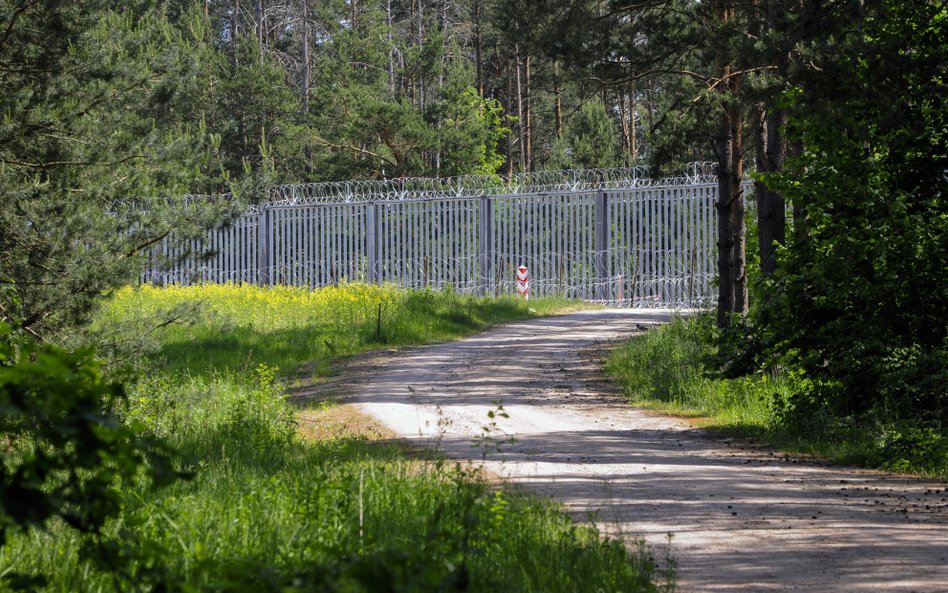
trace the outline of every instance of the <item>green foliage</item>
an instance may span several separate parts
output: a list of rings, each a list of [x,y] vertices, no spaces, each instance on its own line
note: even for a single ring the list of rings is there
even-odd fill
[[[606,372],[620,384],[631,401],[669,411],[710,416],[721,422],[739,426],[764,428],[772,424],[772,408],[775,396],[786,392],[789,383],[784,377],[764,374],[731,379],[716,378],[708,370],[706,362],[716,354],[709,337],[716,331],[709,316],[685,320],[677,318],[669,324],[630,339],[627,343],[612,352],[606,362]]]
[[[230,368],[229,351],[211,350],[211,359],[188,365],[176,343],[182,334],[171,331],[159,335],[163,362],[130,388],[124,420],[144,424],[178,450],[197,470],[195,478],[155,492],[132,486],[121,491],[122,513],[102,531],[103,546],[125,560],[128,581],[118,581],[79,554],[80,539],[54,525],[49,533],[34,531],[16,534],[0,553],[0,569],[47,579],[47,591],[112,590],[228,591],[349,592],[506,591],[544,592],[611,591],[656,591],[654,561],[642,552],[629,553],[619,541],[605,539],[594,529],[575,525],[552,504],[492,487],[467,471],[438,461],[411,460],[395,445],[343,438],[314,442],[303,440],[297,432],[296,417],[276,368],[254,363]],[[319,312],[257,289],[262,300],[251,321],[262,336],[254,342],[255,360],[286,360],[272,331],[287,324],[306,323]],[[491,310],[486,301],[453,301],[456,296],[422,291],[406,295],[412,314],[435,326],[450,318],[469,324]],[[239,322],[239,310],[220,293],[212,292],[190,331],[209,325],[220,331]],[[133,315],[136,308],[153,313],[155,304],[169,304],[155,290],[121,295],[108,312],[110,318]],[[341,325],[319,337],[343,344],[354,325]],[[496,305],[493,317],[531,313],[506,301]]]
[[[894,421],[883,416],[859,419],[834,415],[818,405],[812,415],[788,424],[785,406],[802,394],[814,392],[813,382],[798,370],[777,369],[769,373],[743,372],[732,378],[721,378],[718,371],[721,355],[718,346],[722,341],[710,318],[699,318],[686,321],[678,320],[632,339],[612,352],[606,363],[606,370],[636,405],[674,413],[703,416],[708,427],[767,443],[785,450],[813,453],[845,462],[899,471],[907,471],[944,478],[948,473],[948,432],[935,426],[922,426],[915,420]]]
[[[174,231],[181,240],[222,218],[225,205],[199,205],[161,198],[220,185],[214,139],[201,122],[181,117],[189,105],[187,97],[200,86],[202,62],[207,56],[202,42],[172,26],[160,11],[138,11],[148,4],[130,3],[117,10],[104,2],[83,0],[66,4],[0,2],[0,21],[3,25],[0,52],[5,56],[0,66],[0,186],[5,200],[0,213],[0,310],[1,317],[46,339],[85,322],[100,295],[133,279],[142,266],[140,250]]]
[[[15,338],[8,326],[0,324],[0,429],[4,435],[3,456],[0,465],[0,537],[4,537],[9,527],[44,526],[50,519],[59,518],[71,527],[82,532],[98,532],[107,519],[119,513],[123,503],[121,488],[136,486],[138,477],[146,476],[152,484],[167,485],[177,478],[168,449],[157,439],[145,435],[142,425],[121,423],[114,411],[126,399],[122,386],[105,380],[97,363],[86,352],[68,352],[52,346],[38,347],[26,340]]]
[[[440,169],[435,173],[445,176],[453,176],[469,174],[494,175],[506,159],[498,151],[500,141],[512,131],[507,127],[510,118],[504,116],[499,100],[482,98],[471,84],[471,67],[458,57],[449,64],[447,79],[441,91],[439,100],[431,111],[441,152]],[[461,52],[456,44],[453,50],[456,56]]]
[[[549,164],[553,168],[608,168],[617,166],[617,150],[618,146],[615,123],[601,103],[595,101],[584,104],[578,113],[566,123],[562,145],[554,150],[558,157]]]
[[[772,295],[757,318],[761,343],[771,363],[801,370],[810,380],[808,387],[785,402],[789,421],[804,419],[821,410],[836,417],[875,417],[885,422],[918,421],[937,431],[948,424],[948,219],[945,176],[948,165],[948,105],[944,100],[948,75],[948,14],[945,7],[930,2],[888,1],[873,6],[862,23],[835,40],[835,53],[821,55],[821,69],[799,74],[800,86],[786,97],[792,108],[791,133],[803,149],[783,174],[767,176],[767,182],[785,194],[799,214],[790,244],[780,254],[780,272],[764,289]]]
[[[211,55],[212,60],[208,65],[207,77],[218,82],[204,94],[209,104],[200,107],[207,112],[208,125],[219,135],[224,168],[233,179],[252,178],[261,183],[291,181],[298,179],[305,171],[303,148],[308,132],[299,115],[299,99],[284,82],[285,72],[268,52],[261,52],[252,35],[242,35],[236,44],[235,57],[231,60],[220,54]]]

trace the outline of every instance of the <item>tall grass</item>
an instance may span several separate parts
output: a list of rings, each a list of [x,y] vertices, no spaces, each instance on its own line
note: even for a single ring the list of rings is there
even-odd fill
[[[767,427],[771,425],[774,401],[790,385],[784,378],[764,375],[727,380],[713,377],[705,367],[705,360],[711,350],[702,339],[702,321],[677,318],[669,324],[630,339],[627,343],[613,351],[606,362],[606,372],[619,383],[630,400],[640,405],[669,412],[711,417],[717,424],[733,427]]]
[[[486,298],[460,295],[450,291],[401,291],[394,287],[351,283],[314,290],[280,286],[262,288],[250,285],[210,285],[158,288],[147,286],[123,289],[103,308],[97,327],[111,338],[106,341],[142,344],[141,334],[148,332],[152,352],[160,346],[159,357],[165,369],[198,373],[227,370],[244,370],[263,364],[277,367],[286,375],[305,365],[322,373],[330,360],[379,347],[414,345],[454,339],[503,322],[549,314],[574,304],[564,299]],[[175,320],[155,331],[155,325]]]
[[[631,401],[637,405],[661,411],[702,417],[706,426],[728,433],[752,438],[786,450],[813,454],[848,463],[944,478],[948,477],[948,434],[943,430],[865,419],[859,421],[822,414],[814,414],[803,422],[785,423],[781,413],[793,390],[805,388],[800,380],[784,372],[753,375],[730,379],[719,378],[706,363],[716,351],[707,328],[709,320],[697,318],[689,320],[676,319],[672,323],[634,337],[611,353],[606,362],[606,371],[622,388]]]
[[[202,299],[201,313],[185,327],[168,326],[150,334],[159,344],[151,359],[159,362],[130,388],[126,419],[145,424],[179,450],[181,466],[194,471],[194,478],[156,492],[141,488],[126,491],[124,513],[109,525],[101,543],[92,546],[62,524],[14,535],[0,551],[0,573],[44,577],[47,592],[122,590],[344,592],[510,591],[517,592],[655,591],[657,575],[651,557],[601,537],[594,529],[574,525],[551,503],[492,488],[474,474],[442,461],[409,459],[398,445],[348,437],[310,442],[298,436],[294,409],[287,403],[280,371],[268,362],[280,361],[292,369],[304,363],[311,350],[296,351],[277,342],[287,328],[315,331],[321,340],[336,340],[350,352],[378,344],[364,317],[346,309],[343,300],[354,294],[391,297],[389,345],[445,335],[426,328],[454,322],[453,335],[501,320],[535,314],[518,302],[469,299],[442,293],[403,294],[393,290],[350,286],[321,295],[233,287],[217,289],[129,290],[118,295],[103,314],[101,322],[149,314],[157,324],[169,310]],[[255,353],[234,355],[223,346],[208,347],[208,336],[229,344],[235,335],[249,336]],[[121,575],[94,561],[95,550],[104,546],[127,559]],[[267,314],[242,308],[258,297],[269,305]],[[190,354],[181,344],[189,334],[198,338]],[[321,307],[337,307],[338,315],[325,317]]]

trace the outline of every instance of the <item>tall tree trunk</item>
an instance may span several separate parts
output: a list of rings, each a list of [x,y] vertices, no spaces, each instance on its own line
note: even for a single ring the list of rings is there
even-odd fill
[[[744,201],[742,184],[743,172],[742,149],[742,118],[739,105],[728,105],[722,108],[718,143],[719,189],[718,209],[719,251],[719,277],[718,326],[725,327],[730,325],[730,314],[747,312],[746,252],[744,220]]]
[[[309,20],[308,7],[309,0],[302,0],[302,48],[303,68],[302,91],[302,112],[308,115],[310,105],[311,71],[310,42]]]
[[[772,276],[777,269],[776,250],[778,246],[784,244],[786,237],[786,205],[783,196],[777,192],[768,190],[764,184],[758,181],[755,185],[757,202],[759,239],[759,248],[761,271],[764,276]],[[766,113],[759,124],[763,137],[763,158],[758,158],[758,170],[764,172],[777,172],[783,169],[787,157],[788,143],[782,131],[788,117],[785,110],[776,109]],[[764,22],[766,26],[762,36],[767,35],[779,27],[778,18],[778,3],[771,0],[768,4]],[[786,71],[790,58],[786,52],[778,52],[773,61],[780,71]],[[760,146],[757,153],[761,152]]]
[[[619,117],[622,134],[622,146],[623,152],[627,155],[631,154],[632,144],[628,118],[626,114],[626,94],[624,89],[618,88],[616,94],[619,111]],[[629,159],[623,159],[627,162]]]
[[[755,196],[757,204],[757,216],[759,240],[759,251],[761,271],[764,276],[771,276],[777,269],[776,254],[777,247],[785,242],[786,224],[785,201],[780,193],[769,190],[763,182],[755,181]],[[760,108],[757,123],[756,162],[758,171],[764,173],[779,171],[783,169],[787,153],[787,142],[781,130],[786,121],[786,111],[779,110],[768,113]]]
[[[474,26],[474,39],[476,86],[478,92],[483,98],[485,89],[484,83],[483,72],[482,44],[481,21],[480,11],[481,9],[481,0],[475,0],[473,8]]]
[[[630,148],[631,164],[635,164],[639,159],[636,127],[636,104],[635,97],[636,97],[634,89],[630,88],[628,96],[629,116]]]
[[[557,139],[561,139],[563,136],[563,120],[561,96],[562,92],[559,74],[559,66],[558,61],[554,63],[554,78],[553,82],[554,88],[554,106],[556,126],[556,131]]]
[[[231,48],[230,46],[232,64],[236,66],[238,62],[237,53],[239,17],[239,0],[233,0],[232,3],[230,19],[231,21]]]
[[[304,116],[308,114],[310,110],[310,105],[311,77],[312,72],[311,65],[311,45],[308,0],[302,0],[302,19],[303,69],[302,96],[302,112]],[[311,174],[314,172],[313,161],[313,155],[311,147],[308,142],[304,148],[304,155],[307,173]]]
[[[732,314],[741,314],[747,311],[747,290],[745,248],[744,203],[742,187],[743,169],[743,141],[742,137],[743,119],[738,99],[741,91],[740,74],[736,74],[723,51],[719,51],[717,58],[719,74],[723,83],[719,85],[721,108],[715,145],[718,161],[719,195],[718,202],[719,290],[717,320],[719,327],[729,327]],[[729,0],[716,0],[714,13],[722,26],[733,19],[734,10]]]
[[[256,0],[255,5],[255,21],[258,46],[262,54],[264,49],[265,37],[264,15],[263,0]]]
[[[533,129],[532,106],[531,62],[531,55],[527,53],[525,59],[525,71],[526,105],[525,113],[526,121],[525,148],[526,171],[534,171],[533,154]]]
[[[388,52],[388,65],[389,91],[390,99],[395,100],[395,50],[393,40],[393,23],[392,0],[386,0],[386,18],[387,30]]]
[[[525,154],[524,149],[525,143],[525,130],[523,97],[521,79],[521,73],[522,63],[519,45],[515,44],[516,87],[518,121],[520,173],[526,170]]]
[[[415,31],[416,36],[415,43],[419,49],[423,46],[424,42],[423,9],[422,0],[417,0]],[[418,88],[417,93],[418,108],[423,111],[425,107],[426,97],[426,93],[424,76],[419,71],[416,75]]]
[[[506,134],[506,155],[507,159],[506,166],[506,174],[508,181],[512,176],[514,167],[513,150],[513,133]],[[509,111],[509,107],[513,101],[513,82],[512,65],[508,58],[507,65],[507,91],[506,95],[507,103],[505,107],[505,111]]]

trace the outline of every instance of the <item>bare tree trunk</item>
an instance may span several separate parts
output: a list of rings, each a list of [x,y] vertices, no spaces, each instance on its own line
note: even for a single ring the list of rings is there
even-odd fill
[[[533,152],[533,134],[532,101],[531,66],[531,56],[528,52],[525,58],[526,107],[525,111],[526,123],[526,136],[525,147],[526,171],[534,171]]]
[[[482,47],[481,19],[480,14],[481,4],[480,0],[475,0],[473,8],[474,24],[474,45],[475,57],[476,79],[476,87],[479,94],[483,97],[485,88],[484,87],[483,68]]]
[[[516,85],[519,140],[519,149],[520,171],[524,172],[526,169],[525,154],[524,149],[525,143],[525,132],[524,111],[521,75],[522,62],[518,43],[515,46]]]
[[[416,21],[416,44],[419,48],[423,46],[424,42],[423,15],[423,7],[422,0],[417,0]],[[418,87],[417,96],[419,109],[423,111],[425,107],[425,103],[426,99],[425,94],[426,93],[424,77],[417,73],[417,83]]]
[[[232,63],[235,67],[238,63],[237,50],[237,43],[239,19],[239,0],[233,0],[232,5],[230,18],[231,22],[231,57]]]
[[[714,142],[718,160],[719,195],[718,200],[719,291],[717,317],[718,327],[729,327],[732,314],[744,314],[747,310],[747,291],[745,249],[744,206],[742,186],[743,172],[743,142],[742,135],[743,119],[738,99],[741,89],[740,75],[736,73],[721,52],[718,56],[718,70],[724,83],[720,85],[721,107],[718,132]],[[733,19],[734,9],[729,0],[716,0],[714,13],[722,25]]]
[[[762,181],[755,181],[755,189],[759,242],[759,250],[761,270],[764,276],[771,276],[777,269],[776,254],[777,247],[785,242],[786,228],[785,200],[779,193],[768,189]],[[781,110],[767,113],[760,109],[758,114],[756,151],[758,171],[763,173],[774,172],[782,170],[786,159],[787,149],[786,139],[780,131],[786,120],[786,113]]]
[[[786,205],[783,196],[777,192],[768,190],[765,184],[758,181],[756,187],[760,263],[763,276],[772,276],[777,268],[776,253],[777,247],[786,241]],[[762,113],[759,126],[764,146],[758,146],[758,170],[762,172],[777,172],[783,169],[787,156],[788,144],[782,130],[787,118],[785,110],[775,110],[768,113]],[[778,27],[777,4],[771,1],[767,6],[765,33]],[[779,53],[774,61],[780,70],[784,71],[790,58],[786,53]]]
[[[311,70],[310,41],[310,36],[308,6],[309,0],[302,0],[302,21],[303,69],[302,92],[302,112],[308,115],[310,104]]]
[[[393,40],[393,23],[392,0],[386,0],[386,16],[387,30],[388,52],[388,69],[389,87],[390,99],[395,99],[395,52]]]
[[[629,96],[629,118],[630,140],[630,150],[632,162],[634,164],[639,160],[636,126],[636,104],[634,91],[630,89]]]
[[[264,17],[263,0],[256,0],[255,5],[255,21],[258,46],[262,54],[264,47],[265,36],[264,31]]]
[[[619,88],[616,93],[618,103],[623,144],[622,146],[623,152],[627,155],[631,154],[631,149],[632,145],[631,136],[629,128],[629,120],[626,114],[627,107],[625,89]]]
[[[554,62],[554,78],[553,82],[554,86],[554,98],[555,96],[554,106],[557,138],[560,139],[563,137],[563,121],[561,95],[562,91],[560,84],[559,73],[559,67],[558,62]]]
[[[506,135],[507,154],[506,173],[508,180],[512,177],[514,167],[513,158],[513,133]],[[507,104],[506,109],[509,110],[509,106],[513,100],[513,85],[511,68],[512,69],[511,63],[508,59],[507,66],[507,95],[506,93]]]
[[[442,0],[440,14],[440,24],[442,36],[442,43],[441,66],[438,75],[438,91],[439,95],[443,91],[444,83],[444,75],[448,57],[448,46],[449,38],[448,31],[449,27],[448,14],[448,0]],[[436,177],[441,177],[441,172],[442,156],[440,148],[436,146],[432,157],[434,170]],[[442,124],[441,118],[438,118],[435,125],[439,135]]]

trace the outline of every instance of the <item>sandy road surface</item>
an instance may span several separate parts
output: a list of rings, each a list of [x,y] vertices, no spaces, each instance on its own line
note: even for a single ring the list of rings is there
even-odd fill
[[[634,541],[637,537],[663,547],[672,532],[672,555],[677,559],[681,591],[790,591],[843,592],[894,591],[948,592],[948,485],[804,461],[748,447],[738,447],[709,436],[680,420],[635,410],[620,401],[598,372],[603,344],[638,330],[637,326],[666,320],[668,315],[660,312],[594,311],[512,324],[460,342],[421,348],[358,363],[350,375],[357,404],[400,436],[440,446],[452,458],[480,459],[485,449],[488,469],[534,491],[560,499],[580,519],[594,513],[600,527]],[[484,449],[471,447],[500,399],[510,418],[499,418]],[[502,444],[507,435],[517,438],[514,444]]]

